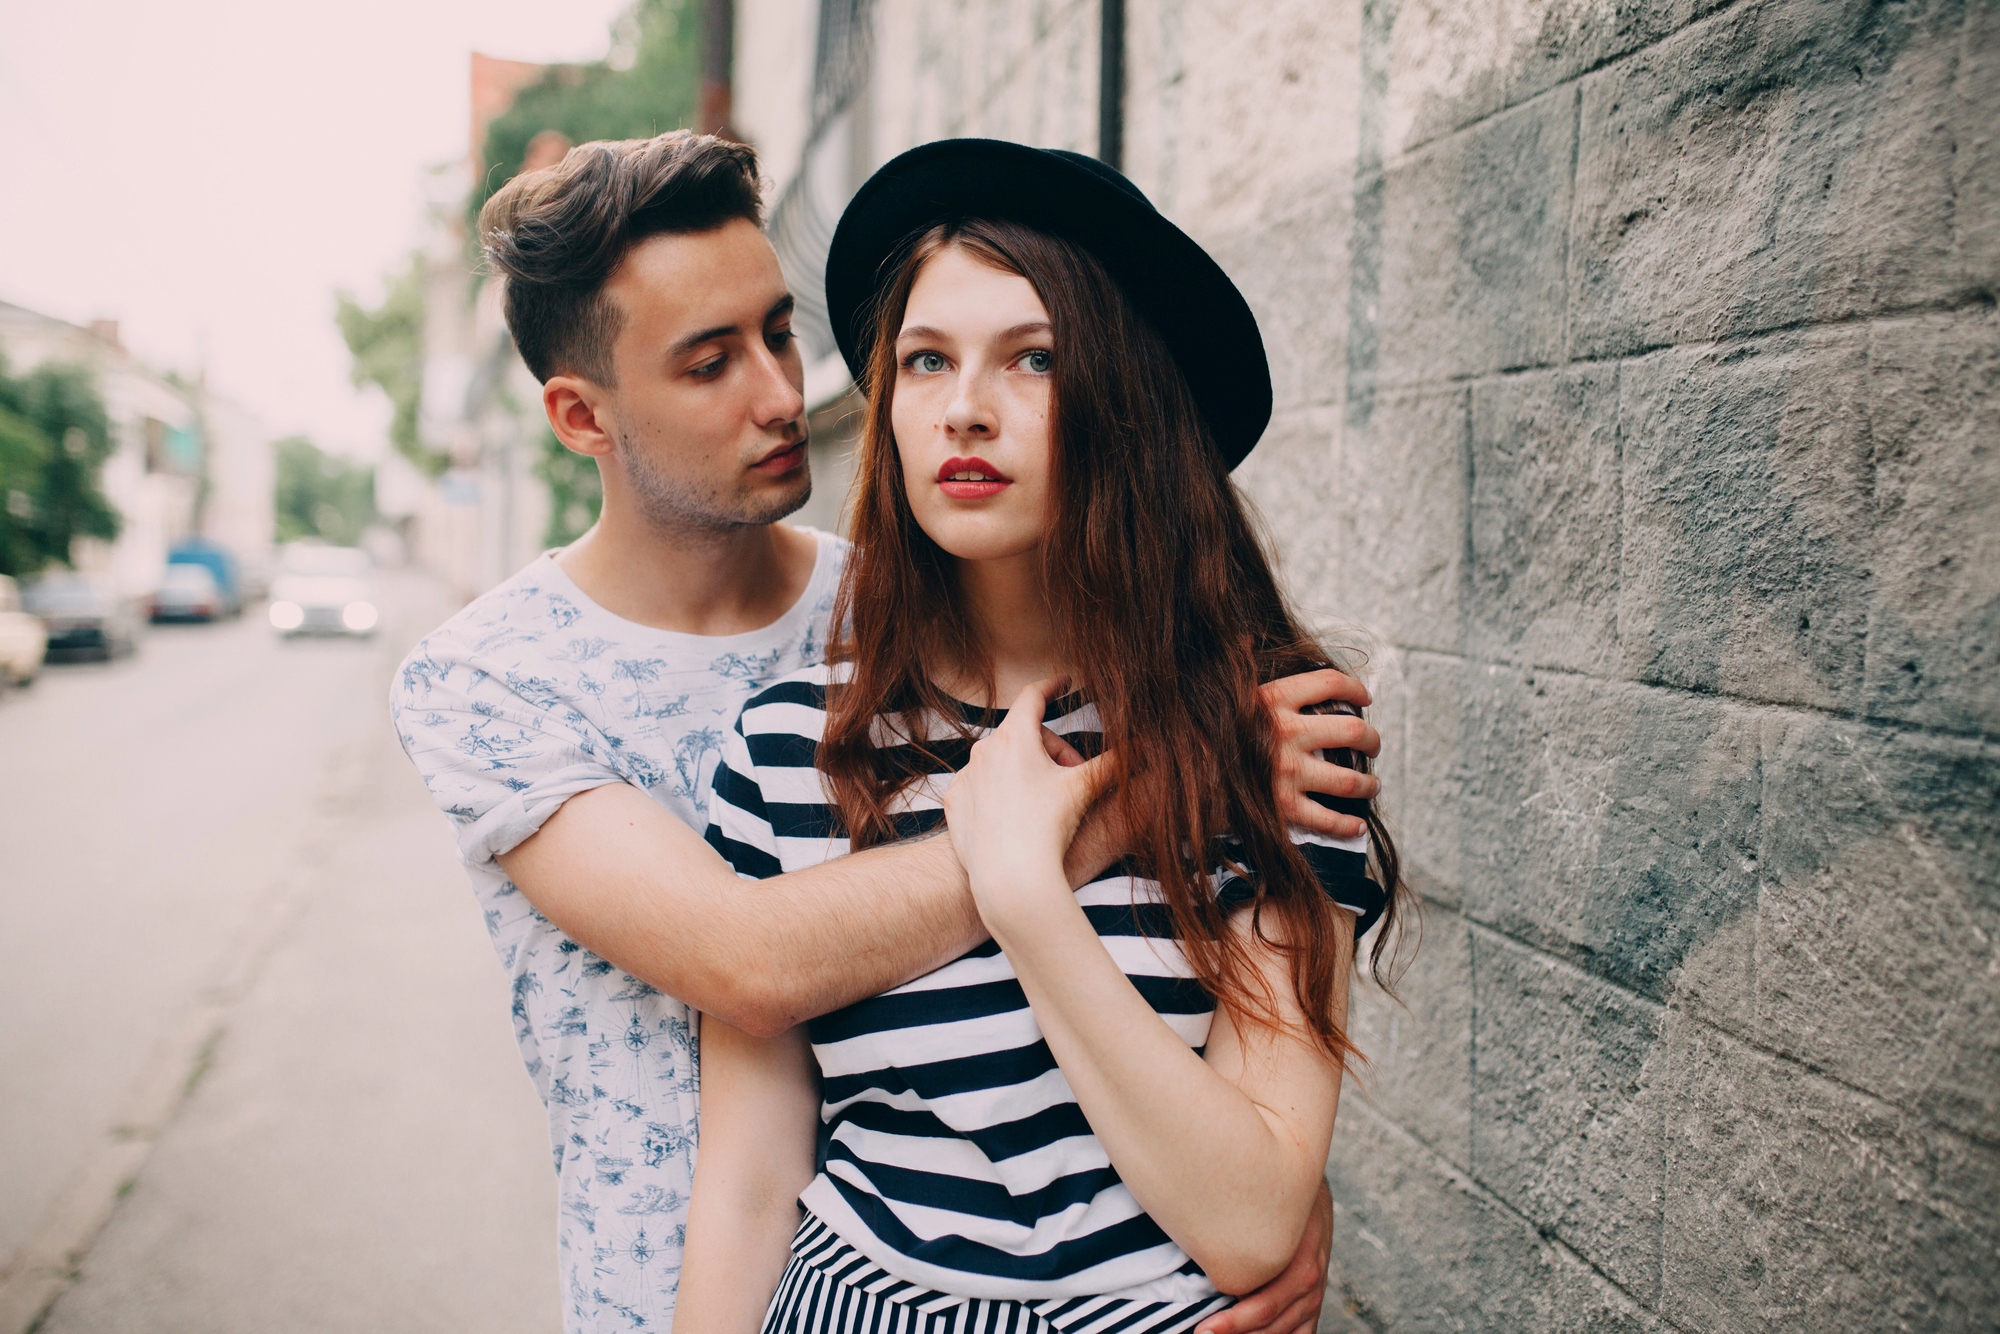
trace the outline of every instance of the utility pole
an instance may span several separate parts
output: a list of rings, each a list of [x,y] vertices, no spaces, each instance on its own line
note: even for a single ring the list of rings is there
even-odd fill
[[[733,51],[733,0],[704,0],[699,123],[702,132],[734,138],[730,128]]]
[[[1100,65],[1098,158],[1113,169],[1122,170],[1123,130],[1123,108],[1125,88],[1125,0],[1101,0],[1100,17]]]

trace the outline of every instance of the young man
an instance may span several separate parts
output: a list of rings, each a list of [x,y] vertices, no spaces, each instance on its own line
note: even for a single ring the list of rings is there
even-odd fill
[[[454,826],[497,950],[512,979],[517,1040],[548,1109],[559,1184],[566,1331],[660,1330],[671,1321],[696,1139],[698,1011],[765,1035],[929,972],[985,938],[948,839],[876,849],[765,882],[739,881],[701,838],[716,753],[740,703],[763,682],[819,659],[844,548],[837,539],[777,523],[809,496],[801,361],[791,333],[792,299],[761,228],[754,154],[746,147],[679,131],[652,140],[582,146],[557,167],[517,178],[491,200],[480,221],[489,259],[507,280],[507,322],[564,446],[597,459],[605,487],[601,522],[573,546],[545,555],[458,614],[410,653],[393,688],[392,709],[405,748]],[[1358,683],[1328,672],[1273,686],[1283,788],[1294,820],[1337,834],[1359,827],[1304,794],[1372,795],[1376,781],[1318,759],[1319,749],[1377,750],[1380,738],[1359,718],[1299,713],[1317,699],[1367,700]],[[1331,1222],[1323,1208],[1288,1274],[1205,1327],[1220,1333],[1309,1330],[1318,1313]],[[1114,859],[1116,834],[1088,826],[1071,852],[1078,883]]]

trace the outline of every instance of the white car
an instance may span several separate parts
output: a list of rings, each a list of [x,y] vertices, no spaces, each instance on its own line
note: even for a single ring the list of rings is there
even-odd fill
[[[270,589],[268,616],[273,627],[287,638],[301,634],[324,635],[370,636],[379,624],[380,614],[373,587],[373,562],[366,552],[358,548],[296,543],[285,548]]]
[[[0,684],[27,684],[35,678],[45,659],[48,635],[46,627],[40,617],[24,611],[18,587],[12,578],[0,574]]]

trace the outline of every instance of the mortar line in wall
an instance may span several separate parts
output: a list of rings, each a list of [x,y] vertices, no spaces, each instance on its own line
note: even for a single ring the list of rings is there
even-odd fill
[[[1649,1305],[1632,1293],[1571,1244],[1536,1222],[1472,1173],[1460,1168],[1395,1119],[1368,1104],[1380,1123],[1414,1146],[1432,1160],[1439,1174],[1463,1184],[1461,1188],[1484,1204],[1510,1217],[1535,1236],[1539,1242],[1565,1254],[1638,1309],[1648,1313],[1672,1329],[1685,1332],[1686,1328],[1663,1313],[1658,1304]]]
[[[1503,92],[1501,104],[1468,121],[1442,129],[1428,137],[1399,149],[1394,158],[1398,162],[1434,144],[1475,129],[1496,118],[1584,80],[1611,66],[1632,59],[1718,18],[1737,6],[1742,0],[1725,0],[1710,12],[1641,44],[1602,58],[1588,66],[1573,72],[1557,82],[1513,101]]]
[[[2000,1149],[2000,1137],[1988,1137],[1944,1123],[1920,1108],[1885,1096],[1879,1091],[1868,1089],[1807,1059],[1770,1046],[1669,1001],[1656,1000],[1615,979],[1584,967],[1573,960],[1460,909],[1454,913],[1473,931],[1504,941],[1529,953],[1564,966],[1610,990],[1659,1011],[1662,1017],[1670,1013],[1742,1045],[1747,1049],[1811,1075],[1890,1111],[1911,1117],[1943,1133],[1984,1148]],[[1469,969],[1469,1013],[1477,1017],[1476,959]],[[1468,1158],[1477,1161],[1468,1135]],[[1468,1047],[1477,1041],[1469,1034]]]
[[[1535,665],[1479,658],[1390,642],[1399,652],[1524,673],[1630,686],[1693,699],[1714,699],[1743,706],[1848,722],[1943,740],[1968,741],[1983,745],[2000,746],[2000,734],[1981,730],[1962,731],[1880,715],[1797,702],[1765,700],[1731,693],[1669,683],[1597,675],[1563,667]]]
[[[1581,85],[1574,90],[1572,114],[1572,142],[1568,173],[1570,204],[1564,222],[1562,271],[1562,316],[1559,342],[1565,361],[1571,360],[1571,324],[1572,304],[1569,298],[1574,286],[1571,277],[1571,268],[1576,217],[1580,195],[1577,179],[1581,139]]]
[[[1563,361],[1533,362],[1439,378],[1389,382],[1381,387],[1387,393],[1466,387],[1476,388],[1526,376],[1577,367],[1614,365],[1642,360],[1666,352],[1726,352],[1748,347],[1786,334],[1906,321],[1937,315],[1951,315],[1991,308],[1994,302],[1988,293],[1976,292],[1969,295],[1823,319],[1800,320],[1705,340],[1645,344],[1617,352],[1566,357]]]

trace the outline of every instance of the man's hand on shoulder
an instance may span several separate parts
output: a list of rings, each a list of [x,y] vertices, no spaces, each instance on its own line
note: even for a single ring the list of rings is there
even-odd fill
[[[1324,760],[1320,752],[1346,750],[1374,758],[1380,755],[1381,737],[1377,729],[1355,713],[1318,713],[1305,710],[1332,702],[1360,709],[1373,701],[1365,686],[1337,670],[1325,669],[1272,681],[1259,689],[1264,704],[1272,717],[1275,737],[1274,782],[1280,812],[1290,823],[1330,837],[1355,838],[1366,830],[1360,818],[1329,809],[1312,800],[1313,792],[1336,798],[1372,798],[1380,793],[1380,779]]]

